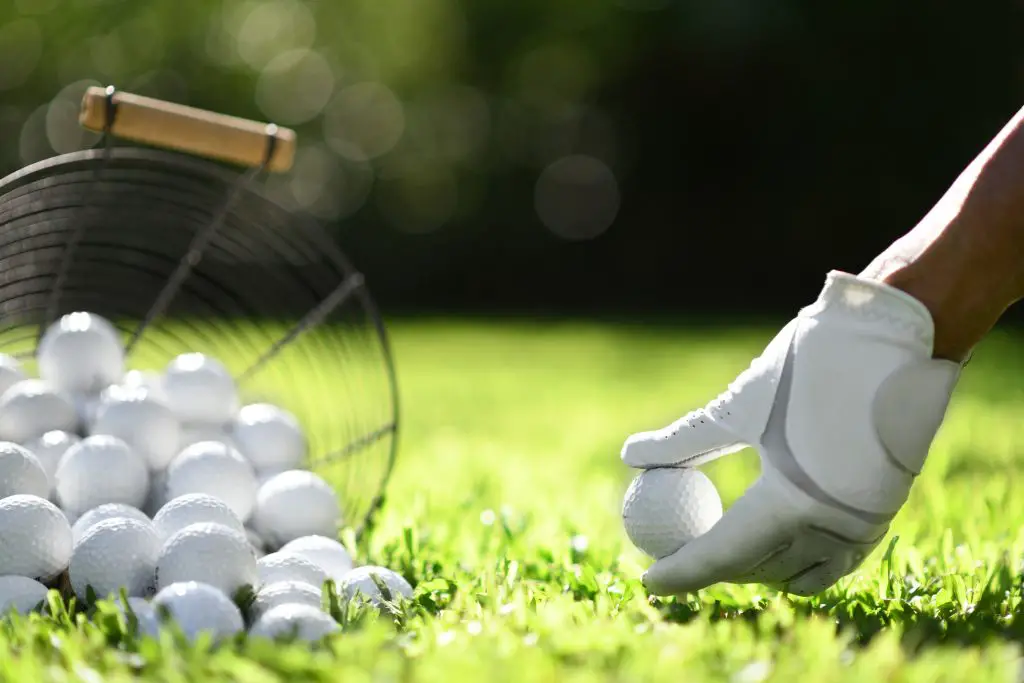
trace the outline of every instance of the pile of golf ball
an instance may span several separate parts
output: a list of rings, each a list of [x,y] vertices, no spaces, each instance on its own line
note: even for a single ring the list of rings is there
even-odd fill
[[[242,405],[234,378],[219,360],[197,352],[178,355],[161,372],[127,371],[121,336],[107,319],[85,311],[67,314],[45,331],[35,352],[39,377],[30,377],[17,359],[0,353],[0,613],[40,609],[50,587],[63,582],[79,600],[114,598],[125,592],[140,635],[156,635],[165,612],[190,639],[206,631],[218,640],[246,630],[254,636],[316,640],[341,628],[323,606],[325,581],[334,581],[342,600],[363,599],[378,606],[383,599],[375,575],[393,597],[412,598],[412,589],[402,576],[384,567],[356,566],[347,548],[336,540],[342,518],[338,497],[326,481],[304,467],[308,444],[296,418],[283,408],[267,403]],[[235,599],[247,592],[256,596],[241,609]]]

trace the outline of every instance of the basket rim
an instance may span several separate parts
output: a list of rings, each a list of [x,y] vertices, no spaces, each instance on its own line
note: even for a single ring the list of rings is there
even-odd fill
[[[46,178],[59,168],[103,160],[108,154],[113,160],[143,163],[175,169],[183,173],[224,183],[225,187],[233,185],[241,175],[238,169],[216,161],[172,150],[128,145],[114,145],[108,149],[97,147],[52,156],[24,166],[0,179],[0,205],[10,193],[36,181]],[[390,388],[393,425],[391,440],[382,487],[359,525],[356,536],[361,536],[372,522],[384,500],[393,472],[398,449],[401,408],[400,394],[395,361],[390,336],[379,308],[364,282],[354,293],[361,301],[377,334],[385,362],[385,368]],[[308,213],[287,207],[270,197],[259,183],[248,183],[243,190],[280,209],[298,222],[297,228],[305,230],[310,238],[314,238],[321,255],[346,274],[346,278],[362,275],[325,229],[322,221]]]

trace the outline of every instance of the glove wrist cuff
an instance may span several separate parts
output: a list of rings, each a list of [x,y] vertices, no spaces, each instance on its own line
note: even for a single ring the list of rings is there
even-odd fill
[[[923,303],[909,294],[890,285],[839,271],[829,271],[825,284],[815,303],[805,308],[801,313],[805,315],[812,315],[826,311],[842,311],[846,314],[862,319],[893,324],[911,334],[915,340],[926,346],[930,355],[934,339],[934,323],[931,313]]]

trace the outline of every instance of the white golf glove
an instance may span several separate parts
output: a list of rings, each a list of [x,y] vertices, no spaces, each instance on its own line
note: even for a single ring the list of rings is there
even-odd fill
[[[721,396],[662,430],[631,435],[620,456],[631,467],[694,466],[752,445],[761,455],[762,475],[708,532],[652,565],[642,579],[649,590],[658,596],[686,593],[720,582],[765,584],[794,594],[809,595],[820,592],[855,569],[886,534],[891,520],[904,504],[942,420],[963,364],[932,358],[934,323],[924,304],[891,286],[832,271],[817,301],[800,312]]]

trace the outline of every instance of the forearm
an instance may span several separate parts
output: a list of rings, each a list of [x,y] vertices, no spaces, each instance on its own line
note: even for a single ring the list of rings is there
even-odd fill
[[[1024,112],[1022,108],[999,134],[966,169],[943,197],[915,228],[894,243],[874,260],[860,275],[888,283],[909,293],[928,307],[935,321],[934,356],[959,361],[993,327],[1008,307],[1024,297]]]

